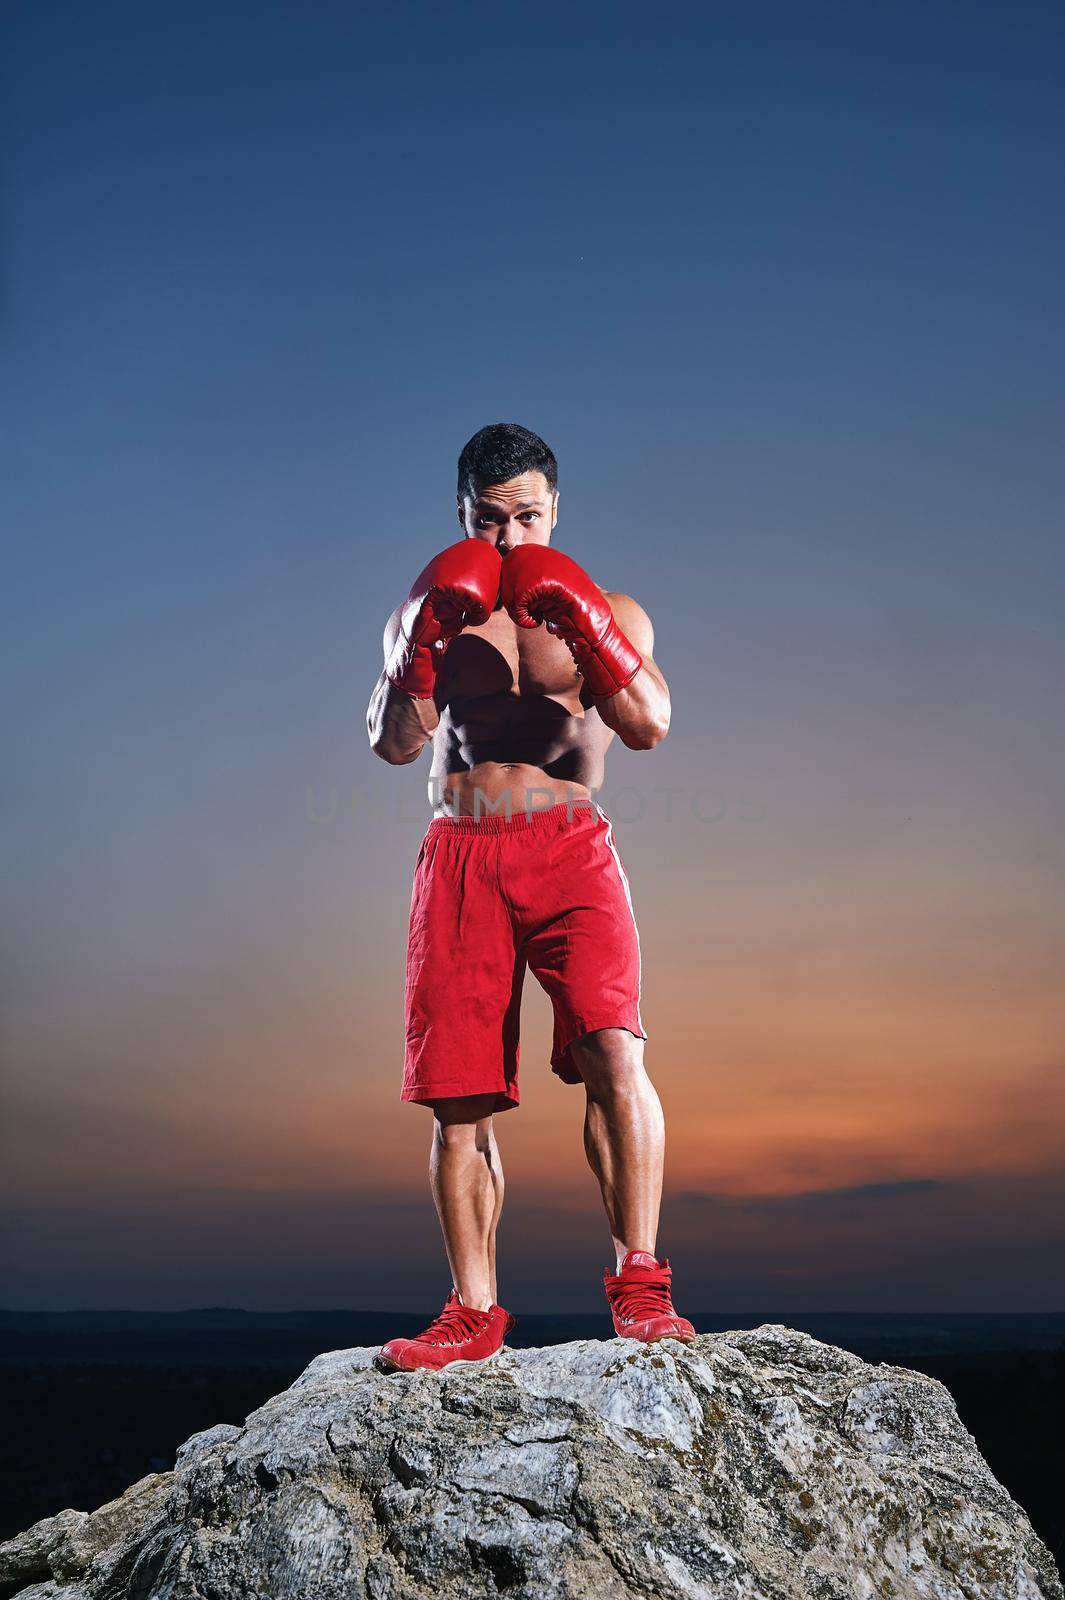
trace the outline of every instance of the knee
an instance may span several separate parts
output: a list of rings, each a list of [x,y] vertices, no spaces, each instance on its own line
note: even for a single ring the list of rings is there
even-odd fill
[[[647,1081],[643,1058],[643,1041],[623,1029],[604,1029],[587,1035],[570,1045],[571,1055],[587,1088],[601,1095],[630,1093]]]
[[[461,1101],[438,1101],[434,1106],[434,1142],[437,1147],[451,1151],[488,1149],[492,1141],[492,1112],[494,1108],[494,1097],[463,1097]]]

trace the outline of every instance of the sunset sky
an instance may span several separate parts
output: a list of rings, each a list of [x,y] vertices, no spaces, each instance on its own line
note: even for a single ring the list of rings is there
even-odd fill
[[[21,7],[11,30],[3,276],[5,619],[2,941],[4,1305],[11,1307],[437,1307],[450,1282],[426,1181],[431,1115],[401,1101],[403,948],[413,863],[426,821],[426,762],[393,770],[368,751],[364,719],[386,617],[432,552],[455,539],[455,457],[481,424],[513,419],[544,435],[561,464],[557,545],[648,609],[673,697],[672,731],[655,752],[612,751],[604,795],[630,876],[642,940],[648,1066],[664,1100],[669,1137],[662,1233],[682,1310],[1061,1310],[1065,1029],[1065,562],[1061,537],[1063,15],[1057,5],[773,4],[461,4]],[[507,1184],[499,1298],[515,1310],[600,1308],[610,1238],[581,1146],[582,1093],[549,1073],[550,1009],[530,978],[523,1012],[522,1107],[498,1119]]]

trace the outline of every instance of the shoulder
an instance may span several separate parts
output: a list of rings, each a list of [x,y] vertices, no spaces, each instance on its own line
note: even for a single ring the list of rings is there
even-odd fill
[[[404,607],[400,606],[396,608],[388,619],[384,631],[383,643],[386,655],[390,653],[400,633],[402,611]]]
[[[635,599],[623,593],[602,589],[602,593],[610,605],[618,625],[639,652],[646,655],[651,653],[653,645],[653,627],[650,618],[645,610]]]

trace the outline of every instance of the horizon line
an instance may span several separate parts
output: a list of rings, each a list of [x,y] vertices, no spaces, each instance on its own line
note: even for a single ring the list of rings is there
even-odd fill
[[[161,1308],[118,1305],[99,1307],[78,1306],[61,1308],[0,1306],[0,1316],[55,1315],[137,1315],[176,1316],[211,1313],[239,1314],[245,1316],[343,1315],[366,1316],[405,1316],[422,1314],[423,1308],[357,1307],[350,1306],[251,1308],[235,1305],[200,1305],[175,1308]],[[1059,1308],[965,1309],[940,1308],[930,1309],[857,1310],[844,1308],[831,1310],[774,1308],[772,1314],[801,1317],[822,1316],[886,1317],[919,1316],[1013,1317],[1018,1316],[1065,1317],[1065,1306]],[[568,1310],[560,1308],[516,1313],[524,1318],[569,1317],[608,1317],[608,1310]],[[757,1308],[727,1307],[719,1310],[695,1312],[696,1316],[714,1318],[730,1316],[765,1317],[772,1313]]]

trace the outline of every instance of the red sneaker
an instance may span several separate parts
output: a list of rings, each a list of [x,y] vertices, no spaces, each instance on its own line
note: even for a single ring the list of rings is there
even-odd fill
[[[456,1361],[479,1361],[495,1355],[501,1348],[506,1335],[515,1325],[515,1318],[496,1303],[486,1311],[465,1306],[460,1300],[457,1291],[452,1289],[442,1311],[425,1330],[413,1338],[396,1338],[385,1343],[373,1363],[381,1371],[437,1369]]]
[[[677,1314],[672,1304],[670,1288],[671,1269],[667,1260],[660,1262],[649,1252],[633,1250],[628,1252],[618,1273],[604,1272],[604,1281],[616,1332],[619,1337],[648,1341],[671,1338],[689,1342],[695,1338],[695,1330],[691,1322]]]

